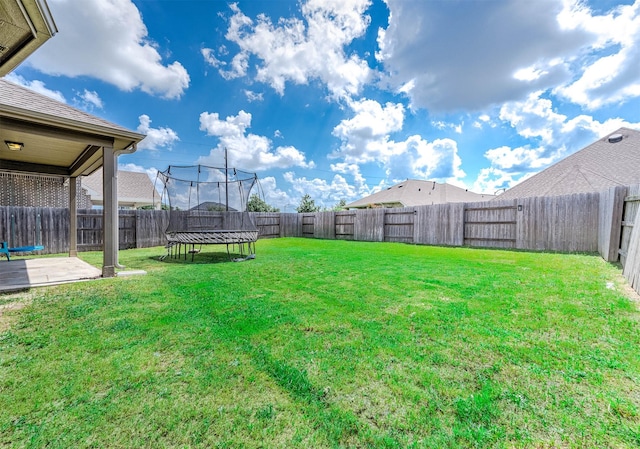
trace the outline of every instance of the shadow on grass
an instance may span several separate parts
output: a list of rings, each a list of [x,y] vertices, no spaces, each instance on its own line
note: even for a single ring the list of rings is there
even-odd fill
[[[169,264],[206,264],[231,263],[251,260],[246,255],[242,255],[238,253],[216,252],[201,252],[194,254],[189,254],[177,256],[162,254],[164,255],[149,257],[149,260],[158,261]]]

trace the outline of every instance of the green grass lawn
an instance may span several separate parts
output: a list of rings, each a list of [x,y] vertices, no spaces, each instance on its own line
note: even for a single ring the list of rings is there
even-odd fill
[[[219,247],[206,247],[195,261],[157,260],[164,248],[122,251],[119,260],[129,268],[147,270],[147,276],[124,277],[30,291],[26,297],[0,296],[0,305],[22,300],[27,306],[0,316],[0,447],[50,448],[105,447],[331,448],[335,447],[418,448],[491,447],[638,447],[640,443],[640,316],[637,304],[626,295],[619,270],[594,256],[552,254],[303,239],[279,239],[258,241],[256,260],[230,263]],[[99,266],[101,253],[85,253],[80,256]]]

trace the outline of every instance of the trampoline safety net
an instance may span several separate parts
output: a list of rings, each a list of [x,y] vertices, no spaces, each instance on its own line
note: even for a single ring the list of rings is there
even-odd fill
[[[233,168],[196,165],[192,166],[169,166],[165,171],[157,173],[164,186],[163,199],[169,207],[169,220],[165,231],[168,241],[168,249],[176,245],[179,252],[185,244],[185,252],[196,253],[195,245],[210,244],[226,244],[229,252],[229,245],[239,245],[241,254],[245,252],[249,255],[254,255],[254,244],[258,236],[258,230],[251,215],[246,209],[251,191],[258,181],[257,174]],[[187,245],[191,246],[190,252]]]

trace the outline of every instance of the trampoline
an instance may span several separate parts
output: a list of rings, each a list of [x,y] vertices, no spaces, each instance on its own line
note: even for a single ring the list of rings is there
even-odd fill
[[[164,171],[157,173],[164,186],[162,199],[169,207],[169,218],[165,233],[167,240],[167,254],[162,257],[185,258],[190,254],[193,261],[195,255],[201,251],[202,245],[225,245],[229,259],[237,261],[255,258],[255,243],[258,238],[258,229],[251,214],[245,209],[252,189],[259,181],[256,174],[234,168],[194,165],[192,166],[170,166]],[[235,259],[231,254],[240,254]]]

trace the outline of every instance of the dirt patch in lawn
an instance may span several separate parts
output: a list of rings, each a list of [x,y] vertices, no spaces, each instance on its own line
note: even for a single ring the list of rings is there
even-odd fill
[[[4,332],[9,329],[11,325],[16,319],[14,311],[15,312],[20,310],[31,304],[33,295],[28,293],[18,293],[14,294],[0,296],[0,333]]]

